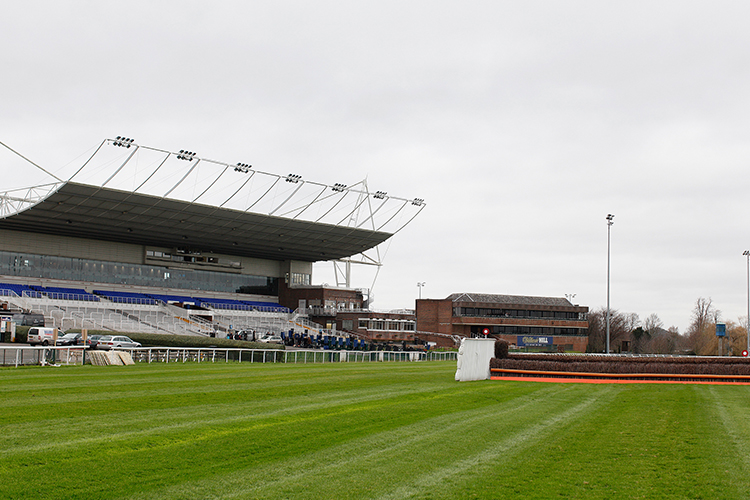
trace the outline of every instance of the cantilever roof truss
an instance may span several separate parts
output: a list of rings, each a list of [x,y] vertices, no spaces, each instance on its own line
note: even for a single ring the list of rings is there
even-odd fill
[[[71,180],[19,191],[0,193],[0,228],[163,247],[195,248],[207,252],[280,260],[318,261],[339,259],[361,253],[383,242],[406,225],[425,207],[423,201],[390,197],[381,192],[370,194],[365,183],[349,187],[339,184],[332,186],[302,180],[299,176],[280,176],[252,170],[249,165],[234,166],[179,153],[173,153],[135,145],[118,149],[118,140],[105,140]]]

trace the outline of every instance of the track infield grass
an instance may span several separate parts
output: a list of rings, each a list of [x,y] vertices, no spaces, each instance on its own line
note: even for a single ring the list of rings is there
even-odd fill
[[[302,365],[264,364],[157,364],[119,367],[81,367],[0,369],[0,499],[80,498],[157,499],[341,499],[346,498],[389,499],[412,498],[437,499],[573,499],[626,498],[731,499],[750,498],[750,386],[659,384],[566,384],[506,381],[454,382],[455,362]]]

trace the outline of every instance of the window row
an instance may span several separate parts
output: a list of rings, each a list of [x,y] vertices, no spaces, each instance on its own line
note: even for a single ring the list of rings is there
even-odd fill
[[[479,336],[484,336],[483,329],[489,329],[489,334],[506,335],[575,335],[579,336],[588,334],[586,329],[570,328],[540,327],[526,326],[502,326],[495,325],[491,326],[472,326],[471,331],[472,335]]]
[[[525,318],[544,318],[553,319],[582,320],[586,320],[586,314],[577,312],[565,311],[529,310],[517,309],[476,308],[463,307],[456,307],[454,310],[454,316],[479,317],[502,317]]]
[[[390,320],[372,319],[362,318],[358,320],[359,329],[372,330],[399,331],[415,331],[415,321],[411,320]]]
[[[0,251],[0,271],[1,275],[117,284],[174,288],[239,293],[269,295],[278,296],[278,278],[254,276],[202,270],[174,269],[159,266],[131,264],[65,257],[47,256]]]

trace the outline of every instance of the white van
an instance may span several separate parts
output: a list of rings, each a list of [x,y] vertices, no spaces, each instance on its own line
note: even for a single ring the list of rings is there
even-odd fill
[[[54,339],[56,328],[33,327],[29,329],[27,336],[27,341],[31,346],[40,344],[45,346],[50,345],[54,345]]]

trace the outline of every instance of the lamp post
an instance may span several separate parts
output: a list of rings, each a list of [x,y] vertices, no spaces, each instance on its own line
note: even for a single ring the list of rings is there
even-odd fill
[[[747,272],[748,294],[748,312],[746,328],[747,328],[746,332],[747,340],[747,350],[750,354],[750,251],[746,250],[742,254],[747,257]]]
[[[419,299],[421,300],[422,297],[421,296],[422,287],[424,287],[426,283],[424,282],[418,282],[417,284],[419,291]]]
[[[613,214],[608,214],[606,217],[608,230],[607,243],[607,300],[606,323],[606,354],[610,354],[610,234],[614,216]]]

